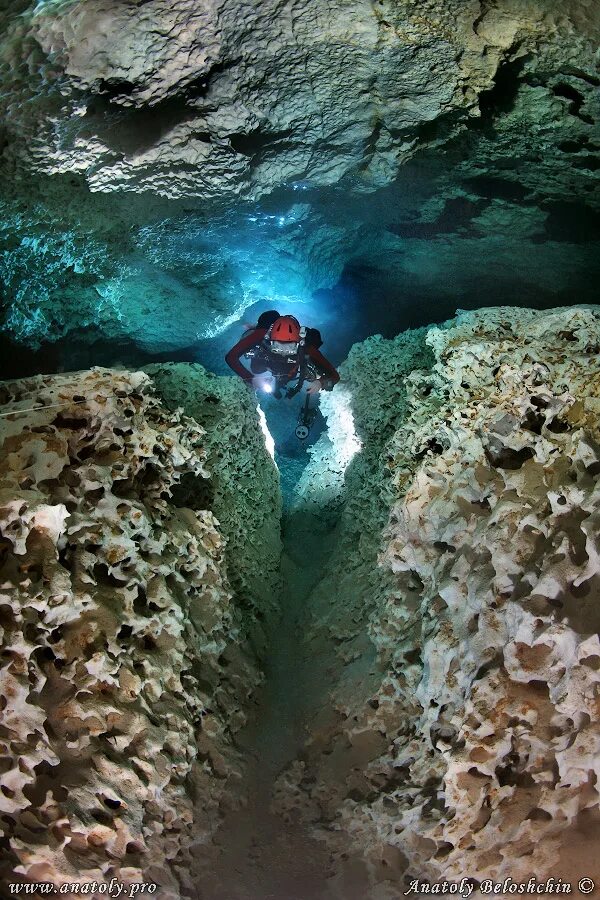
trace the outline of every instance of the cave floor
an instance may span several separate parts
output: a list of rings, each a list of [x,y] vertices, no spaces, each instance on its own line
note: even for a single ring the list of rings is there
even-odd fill
[[[283,588],[280,615],[268,634],[270,651],[265,666],[266,679],[259,698],[257,714],[238,736],[238,743],[250,760],[240,790],[245,802],[242,808],[227,812],[214,841],[215,853],[210,862],[211,869],[200,889],[201,900],[341,900],[333,884],[330,858],[324,847],[311,836],[309,827],[300,822],[287,822],[269,808],[276,779],[289,763],[300,756],[306,735],[305,723],[314,717],[329,682],[324,677],[323,665],[330,658],[331,648],[322,647],[319,661],[304,651],[301,637],[309,622],[305,602],[319,578],[322,566],[330,551],[331,538],[309,522],[304,522],[298,531],[292,516],[284,530],[284,551],[282,559]],[[356,897],[364,897],[364,891],[356,884]],[[343,900],[352,900],[344,890]]]

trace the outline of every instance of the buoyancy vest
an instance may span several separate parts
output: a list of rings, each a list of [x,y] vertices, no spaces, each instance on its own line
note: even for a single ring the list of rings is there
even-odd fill
[[[246,352],[245,357],[251,359],[258,359],[276,376],[289,381],[297,377],[297,383],[288,393],[295,394],[300,390],[305,380],[313,380],[319,376],[306,351],[306,346],[312,346],[319,348],[323,342],[319,329],[300,327],[300,341],[291,345],[289,353],[273,350],[271,332],[275,319],[267,326],[267,331],[260,344]],[[266,323],[260,319],[256,327],[265,327]]]

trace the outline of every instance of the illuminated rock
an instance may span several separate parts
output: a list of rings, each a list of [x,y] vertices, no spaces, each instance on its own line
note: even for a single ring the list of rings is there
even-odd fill
[[[147,374],[96,369],[86,373],[38,377],[0,385],[3,416],[0,420],[0,608],[2,612],[2,768],[0,801],[7,844],[2,863],[3,881],[103,882],[115,877],[126,882],[155,881],[163,899],[189,894],[192,862],[219,824],[220,804],[234,797],[244,763],[231,738],[245,722],[248,702],[260,678],[248,646],[239,599],[228,582],[224,538],[208,501],[187,508],[186,497],[207,498],[213,485],[203,427],[179,412],[167,412],[154,397]],[[251,431],[249,424],[236,442],[239,453]],[[227,461],[221,460],[221,495]],[[241,582],[243,565],[238,561],[237,581]]]
[[[170,409],[182,409],[205,429],[203,447],[207,454],[207,467],[211,473],[210,482],[194,481],[201,494],[196,499],[193,487],[184,497],[187,504],[208,504],[219,522],[219,530],[225,538],[228,578],[235,592],[237,602],[253,625],[258,645],[264,644],[256,614],[263,620],[266,612],[275,610],[280,586],[279,572],[281,503],[278,471],[272,463],[262,427],[258,428],[256,396],[236,377],[223,378],[208,372],[199,365],[169,363],[146,367],[161,401]],[[203,493],[203,485],[210,485],[208,495]]]
[[[380,544],[379,573],[364,545],[353,539],[357,561],[350,581],[348,558],[335,557],[325,579],[331,610],[322,584],[312,597],[314,624],[308,642],[320,647],[326,630],[337,646],[338,663],[329,662],[330,694],[301,757],[279,781],[274,807],[290,818],[303,817],[332,850],[342,886],[359,857],[373,897],[397,897],[404,878],[525,879],[578,871],[598,878],[598,863],[588,856],[598,815],[597,762],[600,746],[596,700],[599,684],[597,482],[599,470],[600,316],[597,307],[536,311],[504,308],[462,313],[445,327],[429,329],[426,342],[436,354],[433,369],[416,370],[405,378],[406,388],[389,373],[402,409],[379,455],[379,480],[389,515]],[[372,382],[368,359],[394,352],[394,343],[369,340],[362,346],[361,366],[345,376],[359,398],[353,413],[361,434],[361,401]],[[367,620],[372,647],[361,645],[360,618]],[[341,531],[340,542],[352,535],[352,522]]]
[[[600,26],[594,11],[577,4],[510,3],[498,8],[457,2],[377,3],[320,0],[316,5],[281,8],[275,3],[253,4],[151,0],[142,5],[105,0],[79,2],[21,4],[17,16],[5,10],[2,58],[7,89],[2,103],[14,136],[28,142],[27,153],[35,168],[46,173],[82,173],[94,191],[151,191],[168,197],[195,196],[207,200],[255,199],[283,184],[331,185],[352,174],[368,190],[394,180],[401,166],[425,145],[439,146],[462,131],[470,118],[484,117],[494,103],[508,107],[522,66],[545,73],[570,64],[553,95],[534,81],[524,87],[523,103],[536,122],[545,103],[544,121],[551,121],[564,102],[573,104],[581,122],[594,115],[593,82],[594,39]]]
[[[133,343],[140,352],[153,354],[188,347],[222,332],[256,301],[305,303],[315,289],[332,288],[348,269],[369,274],[359,287],[377,322],[371,331],[404,329],[415,305],[435,306],[437,320],[452,315],[457,305],[499,304],[516,295],[522,305],[548,306],[595,300],[590,286],[597,271],[599,109],[596,58],[600,27],[595,4],[510,0],[499,7],[451,0],[358,2],[323,0],[283,9],[273,0],[257,5],[232,2],[77,0],[70,2],[23,2],[0,9],[1,175],[0,278],[5,284],[4,329],[29,347],[54,342],[77,330],[88,340]]]

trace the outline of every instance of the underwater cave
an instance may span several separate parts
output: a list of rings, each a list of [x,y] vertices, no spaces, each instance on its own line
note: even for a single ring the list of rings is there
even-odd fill
[[[383,900],[448,892],[464,898],[517,893],[595,895],[600,887],[600,304],[600,5],[589,0],[215,0],[0,0],[0,895],[154,897],[164,900]],[[224,358],[248,334],[241,379]]]

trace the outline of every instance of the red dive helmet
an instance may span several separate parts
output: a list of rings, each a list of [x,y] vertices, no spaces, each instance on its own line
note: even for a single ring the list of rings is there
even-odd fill
[[[286,315],[278,318],[273,324],[271,329],[270,338],[275,341],[297,343],[300,341],[300,325],[296,318],[290,315]]]

